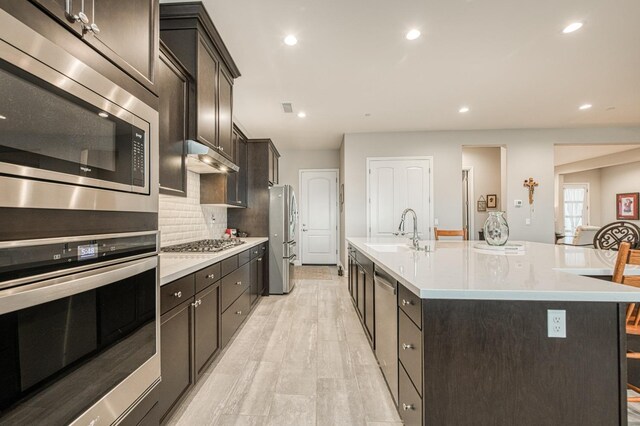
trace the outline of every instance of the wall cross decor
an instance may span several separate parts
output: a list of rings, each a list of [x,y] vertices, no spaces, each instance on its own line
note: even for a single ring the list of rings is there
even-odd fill
[[[534,188],[540,185],[531,177],[528,180],[526,178],[524,181],[524,187],[528,188],[529,194],[529,204],[532,205],[533,203]]]

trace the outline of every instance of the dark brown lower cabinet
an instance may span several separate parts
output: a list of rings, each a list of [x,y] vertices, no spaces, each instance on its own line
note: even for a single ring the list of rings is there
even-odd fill
[[[222,345],[225,346],[231,339],[233,335],[246,318],[251,307],[251,298],[248,290],[246,290],[237,300],[232,303],[226,311],[222,314],[221,323],[221,333]]]
[[[200,377],[208,364],[220,347],[219,342],[218,322],[220,285],[219,282],[195,295],[194,319],[195,337],[194,341],[195,345],[195,365],[197,377]]]
[[[259,275],[261,275],[259,269],[259,264],[258,259],[252,259],[251,262],[251,275],[250,296],[250,300],[252,305],[258,300],[259,290]]]
[[[267,272],[266,267],[267,264],[266,259],[267,259],[266,252],[262,252],[266,254],[260,256],[257,260],[258,266],[258,273],[257,277],[258,285],[258,294],[260,295],[264,294],[265,289],[266,277]]]
[[[194,383],[192,372],[192,307],[193,299],[191,298],[161,316],[161,372],[162,380],[160,384],[160,395],[158,409],[163,420],[186,392],[191,388]]]
[[[261,290],[265,287],[263,258],[266,251],[266,243],[249,250],[258,251],[250,262],[251,254],[248,250],[165,285],[160,288],[161,320],[161,373],[160,394],[157,410],[161,423],[166,423],[176,407],[206,370],[218,353],[231,339],[244,320],[248,317],[252,304],[258,300]]]
[[[398,365],[399,375],[398,410],[405,426],[420,426],[423,424],[422,419],[422,411],[423,407],[422,400],[405,370],[401,362]]]
[[[357,272],[358,270],[357,289],[357,308],[360,316],[364,321],[365,309],[365,279],[366,275],[364,269],[358,265]]]

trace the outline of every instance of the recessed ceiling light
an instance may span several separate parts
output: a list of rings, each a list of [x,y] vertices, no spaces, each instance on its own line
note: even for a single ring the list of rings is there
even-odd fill
[[[6,118],[6,116],[2,115],[0,115],[0,120],[5,120]]]
[[[291,35],[287,35],[284,39],[284,43],[288,45],[288,46],[292,46],[296,45],[298,41],[295,35],[289,34]]]
[[[579,107],[580,110],[586,110],[591,108],[593,106],[590,104],[584,104]]]
[[[420,37],[421,33],[420,31],[416,29],[413,29],[408,32],[407,31],[406,38],[408,40],[414,40]]]
[[[102,111],[98,113],[99,116],[103,118],[108,118],[109,116],[109,114],[103,111]]]
[[[306,117],[306,113],[303,111],[301,111],[296,115],[300,118],[304,118]]]
[[[466,106],[464,106],[459,109],[459,113],[465,113],[470,111],[470,108]]]
[[[576,31],[582,27],[583,25],[583,23],[579,22],[575,22],[568,25],[568,26],[564,28],[562,32],[565,34],[571,33]]]

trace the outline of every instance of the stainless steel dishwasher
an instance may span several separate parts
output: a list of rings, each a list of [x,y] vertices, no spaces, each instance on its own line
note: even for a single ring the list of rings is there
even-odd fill
[[[376,345],[375,352],[382,371],[393,397],[396,406],[398,402],[398,364],[397,341],[398,337],[397,318],[397,282],[388,274],[382,270],[376,267],[374,272],[375,294],[375,339]]]

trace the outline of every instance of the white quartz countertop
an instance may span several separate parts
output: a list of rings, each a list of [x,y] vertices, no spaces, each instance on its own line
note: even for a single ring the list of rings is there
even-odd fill
[[[164,285],[230,257],[269,240],[265,237],[241,238],[246,243],[217,253],[161,253],[159,257],[160,261],[160,286]]]
[[[621,302],[640,301],[640,289],[585,276],[604,276],[613,274],[617,252],[578,247],[528,242],[517,242],[524,245],[524,254],[501,254],[475,248],[479,241],[422,241],[421,245],[430,245],[431,252],[417,251],[410,249],[406,238],[346,238],[351,245],[421,298],[450,299],[576,301]],[[627,274],[640,276],[640,267],[627,267]]]

